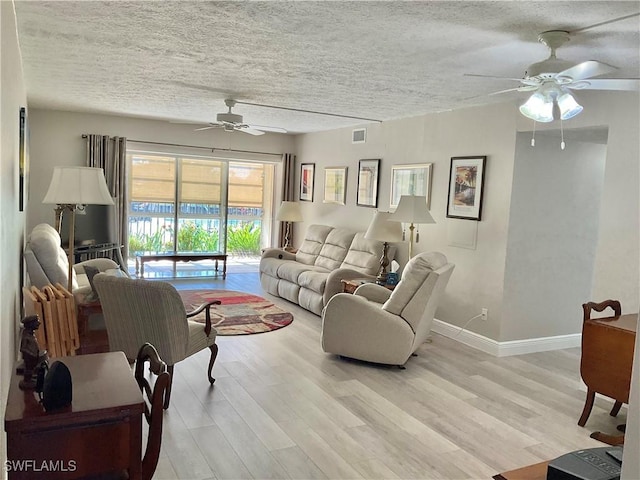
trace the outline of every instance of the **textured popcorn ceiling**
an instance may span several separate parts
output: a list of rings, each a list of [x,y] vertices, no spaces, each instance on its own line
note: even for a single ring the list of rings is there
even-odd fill
[[[29,106],[198,122],[215,121],[216,113],[227,111],[223,99],[230,97],[243,101],[387,120],[493,102],[525,99],[525,93],[486,96],[491,92],[517,86],[517,81],[463,77],[464,72],[521,78],[529,64],[546,59],[549,50],[537,41],[538,33],[552,29],[573,30],[640,11],[640,1],[511,1],[493,2],[441,1],[419,2],[179,2],[16,1],[19,39],[22,52]],[[639,77],[639,16],[574,34],[570,42],[559,50],[559,57],[577,63],[594,58],[621,68],[609,77]],[[243,115],[246,123],[282,127],[293,133],[317,131],[353,125],[361,121],[238,105],[233,111]]]

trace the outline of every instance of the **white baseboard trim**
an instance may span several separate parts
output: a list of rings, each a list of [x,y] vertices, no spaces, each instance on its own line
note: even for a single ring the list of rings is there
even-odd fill
[[[499,357],[518,355],[569,348],[579,347],[581,344],[581,334],[575,334],[510,341],[500,342],[467,330],[460,332],[460,327],[452,325],[434,318],[432,327],[432,331],[444,336],[455,340],[489,354]]]

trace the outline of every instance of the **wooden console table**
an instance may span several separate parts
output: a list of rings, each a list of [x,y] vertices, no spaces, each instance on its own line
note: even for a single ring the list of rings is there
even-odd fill
[[[217,275],[219,266],[217,262],[222,261],[223,265],[222,273],[222,277],[226,279],[227,255],[219,252],[205,252],[183,253],[147,253],[145,252],[136,254],[136,276],[140,278],[144,278],[144,263],[151,261],[169,260],[175,263],[178,262],[185,262],[207,260],[215,260],[215,270]]]
[[[39,478],[48,479],[72,479],[119,470],[128,470],[130,479],[140,479],[141,466],[143,398],[124,353],[120,352],[58,358],[67,365],[71,373],[73,386],[73,400],[71,406],[54,412],[45,412],[33,391],[21,391],[17,385],[21,377],[14,374],[10,385],[5,416],[5,430],[7,434],[7,469],[10,480]],[[52,467],[47,470],[42,469],[43,464]]]

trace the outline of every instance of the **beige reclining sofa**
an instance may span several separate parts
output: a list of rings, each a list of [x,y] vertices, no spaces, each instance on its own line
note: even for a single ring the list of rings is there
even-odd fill
[[[345,229],[322,225],[312,225],[308,228],[303,242],[295,254],[278,249],[268,249],[264,251],[260,264],[260,278],[263,289],[270,294],[289,300],[318,315],[333,295],[342,292],[341,279],[364,278],[368,277],[373,280],[379,269],[379,263],[383,248],[382,242],[365,239],[363,232],[355,232]],[[395,253],[395,248],[390,246],[388,257],[393,260]]]

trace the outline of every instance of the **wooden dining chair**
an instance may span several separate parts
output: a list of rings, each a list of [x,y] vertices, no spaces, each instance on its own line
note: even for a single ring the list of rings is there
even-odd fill
[[[582,352],[580,370],[582,378],[587,388],[587,393],[584,407],[577,425],[584,426],[591,412],[597,392],[615,400],[610,415],[616,417],[623,403],[628,403],[631,372],[631,362],[626,358],[622,359],[612,354],[621,350],[623,345],[631,340],[631,335],[623,331],[612,329],[606,330],[590,322],[592,311],[601,312],[608,308],[612,309],[615,317],[621,317],[621,306],[618,300],[607,300],[600,303],[590,302],[583,304]],[[634,348],[631,348],[631,356]]]
[[[168,372],[166,363],[161,360],[155,347],[149,343],[145,343],[140,349],[135,363],[135,378],[142,392],[145,402],[145,417],[149,426],[147,443],[142,463],[142,480],[149,480],[153,477],[157,464],[161,447],[164,406],[164,402],[171,380],[171,376]],[[149,364],[149,372],[155,376],[153,387],[145,375],[145,364]]]
[[[161,448],[163,424],[164,402],[171,380],[171,376],[167,369],[167,365],[160,357],[155,347],[149,343],[145,343],[139,350],[135,363],[135,379],[141,390],[144,402],[144,413],[148,426],[148,432],[146,448],[141,463],[141,480],[151,480],[155,472],[157,465]],[[128,471],[113,471],[84,478],[84,480],[125,480],[129,479]],[[145,367],[148,363],[148,374],[145,373]]]

